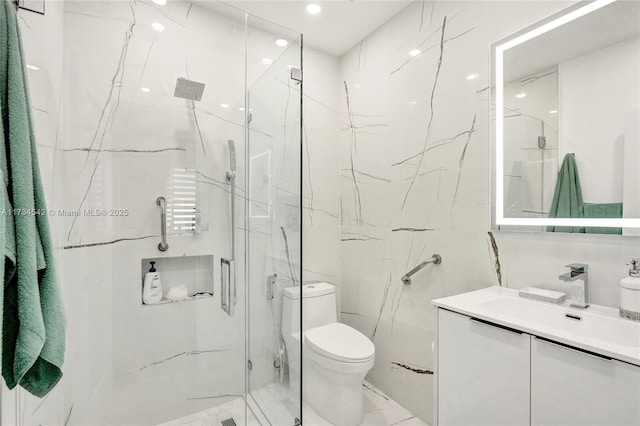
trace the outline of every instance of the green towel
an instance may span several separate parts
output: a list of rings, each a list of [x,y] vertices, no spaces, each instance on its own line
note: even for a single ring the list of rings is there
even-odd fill
[[[623,203],[584,203],[584,214],[585,218],[623,218]],[[622,228],[602,227],[585,227],[585,233],[612,234],[622,234]]]
[[[45,197],[42,185],[34,136],[22,48],[15,10],[9,0],[1,0],[0,12],[0,73],[0,114],[2,118],[0,136],[4,150],[0,148],[0,165],[4,179],[0,202],[5,205],[2,235],[5,257],[2,338],[2,374],[10,390],[19,384],[28,391],[39,397],[46,395],[61,378],[65,347],[65,320],[61,294],[57,281],[51,237],[47,215],[33,214],[46,211]]]
[[[557,180],[551,208],[549,214],[549,218],[583,218],[584,216],[582,193],[580,183],[579,176],[574,153],[567,153],[564,158]],[[546,231],[553,232],[584,233],[584,227],[577,227],[549,226]]]

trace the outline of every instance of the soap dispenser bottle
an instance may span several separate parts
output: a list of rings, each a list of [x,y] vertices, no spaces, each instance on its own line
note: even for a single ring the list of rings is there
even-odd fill
[[[632,266],[629,270],[629,276],[620,281],[620,315],[621,317],[636,321],[640,321],[640,258],[634,258],[627,265]]]
[[[144,304],[153,304],[158,302],[162,300],[163,294],[161,282],[160,275],[157,271],[154,266],[156,262],[150,261],[151,267],[149,271],[145,274],[143,288],[142,299]]]

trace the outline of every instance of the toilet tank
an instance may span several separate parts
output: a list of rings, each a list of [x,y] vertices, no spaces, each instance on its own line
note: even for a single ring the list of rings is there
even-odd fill
[[[300,294],[302,289],[303,304],[302,308],[304,317],[303,326],[304,330],[328,324],[337,322],[337,311],[335,293],[335,287],[327,283],[314,283],[301,286],[285,288],[283,292],[283,322],[282,327],[283,334],[299,333],[300,309]]]

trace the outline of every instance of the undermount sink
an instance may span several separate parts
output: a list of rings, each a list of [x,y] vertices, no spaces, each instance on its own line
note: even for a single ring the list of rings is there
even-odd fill
[[[620,318],[617,309],[598,305],[592,305],[585,309],[569,307],[569,302],[559,305],[519,297],[517,290],[494,286],[489,288],[440,299],[434,300],[433,304],[439,307],[496,323],[542,337],[548,338],[634,364],[640,365],[640,323]]]

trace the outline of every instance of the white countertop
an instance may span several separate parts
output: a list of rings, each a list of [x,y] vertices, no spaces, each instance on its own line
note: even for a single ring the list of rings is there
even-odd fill
[[[560,305],[519,297],[518,290],[495,286],[454,296],[433,300],[435,306],[512,328],[537,336],[542,337],[640,366],[640,322],[636,322],[620,317],[618,309],[597,305],[591,305],[585,309],[570,307],[568,301]],[[579,315],[583,320],[568,319],[564,314]]]

